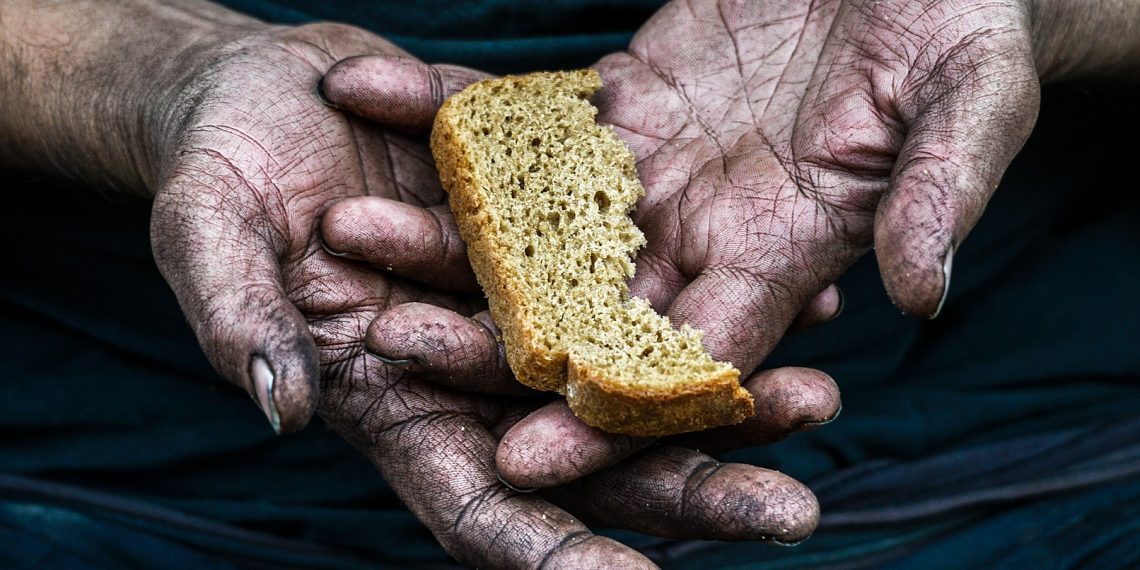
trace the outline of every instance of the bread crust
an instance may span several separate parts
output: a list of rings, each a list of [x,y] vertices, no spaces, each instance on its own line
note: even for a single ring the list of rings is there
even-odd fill
[[[459,112],[455,97],[445,102],[437,114],[431,136],[431,148],[457,224],[468,248],[468,256],[479,282],[488,298],[492,317],[502,331],[508,363],[518,380],[528,386],[565,395],[573,412],[589,425],[611,432],[639,436],[661,436],[738,423],[754,413],[753,397],[739,385],[739,372],[734,368],[724,368],[713,376],[670,387],[631,387],[607,378],[601,371],[574,360],[566,350],[552,350],[543,343],[533,325],[534,307],[521,291],[526,290],[506,265],[511,245],[498,242],[495,232],[501,222],[487,204],[476,177],[476,169],[456,130],[453,114]],[[592,69],[563,73],[566,79],[591,94],[601,86],[601,79]],[[497,80],[486,80],[473,85],[477,89]],[[513,77],[517,81],[527,81],[527,76]]]
[[[475,168],[469,156],[464,152],[450,116],[454,109],[454,99],[448,99],[437,113],[430,142],[443,187],[448,193],[450,206],[462,236],[467,245],[468,257],[478,280],[487,298],[492,317],[502,332],[509,366],[519,381],[535,389],[565,393],[567,352],[554,352],[541,343],[535,330],[528,323],[532,322],[530,305],[520,292],[523,288],[505,266],[507,245],[496,243],[493,229],[501,222],[488,207],[475,179]]]
[[[739,371],[731,369],[678,389],[674,386],[663,389],[632,387],[612,381],[591,367],[582,365],[570,357],[566,397],[571,410],[589,425],[610,432],[642,437],[657,437],[739,423],[754,414],[754,403],[750,393],[739,385]]]

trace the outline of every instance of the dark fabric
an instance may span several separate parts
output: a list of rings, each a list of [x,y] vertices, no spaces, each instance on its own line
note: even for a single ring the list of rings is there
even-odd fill
[[[816,537],[797,548],[667,541],[621,532],[612,533],[674,567],[744,566],[761,561],[779,567],[1127,566],[1138,554],[1129,538],[1140,521],[1140,478],[1135,477],[1140,405],[1139,297],[1135,283],[1140,272],[1140,192],[1128,172],[1134,148],[1109,144],[1111,134],[1140,132],[1135,91],[1063,87],[1047,90],[1040,124],[979,225],[955,258],[953,284],[944,316],[930,323],[901,316],[884,294],[870,255],[840,281],[848,301],[842,318],[785,340],[767,364],[816,366],[830,372],[844,389],[844,415],[829,427],[765,448],[729,453],[724,458],[777,468],[812,483],[827,514]],[[149,256],[146,204],[63,187],[56,181],[4,172],[6,207],[0,238],[7,246],[0,292],[0,542],[1,567],[239,566],[380,567],[448,565],[448,558],[363,459],[317,421],[299,435],[277,439],[245,395],[220,380],[207,364]],[[655,4],[581,1],[532,3],[233,2],[228,3],[275,22],[338,19],[379,30],[423,58],[505,71],[585,65],[624,43]]]
[[[635,31],[665,1],[661,0],[552,0],[548,1],[484,0],[428,0],[419,2],[350,0],[331,2],[311,2],[303,0],[224,0],[220,3],[270,22],[296,24],[325,20],[344,22],[372,30],[428,62],[463,64],[496,73],[522,72],[543,69],[564,69],[591,65],[602,55],[624,49]]]

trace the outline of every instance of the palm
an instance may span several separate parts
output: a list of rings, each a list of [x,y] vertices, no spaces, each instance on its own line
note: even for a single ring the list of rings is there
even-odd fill
[[[323,255],[314,230],[329,204],[344,198],[369,195],[390,198],[421,206],[438,205],[444,200],[427,148],[423,143],[368,122],[351,119],[320,103],[313,90],[298,87],[311,86],[340,58],[361,50],[359,38],[349,37],[345,46],[317,45],[302,30],[292,30],[272,43],[234,57],[232,61],[219,65],[208,94],[209,104],[191,118],[173,172],[174,179],[193,179],[209,191],[204,195],[159,196],[162,200],[227,206],[213,209],[214,215],[231,217],[246,230],[269,236],[277,257],[282,261],[283,279],[290,297],[308,317],[322,317],[364,307],[387,305],[390,296],[407,296],[409,292],[375,272],[353,271]],[[370,50],[402,55],[398,49],[373,38]],[[215,220],[219,225],[232,220]]]
[[[913,6],[855,1],[812,3],[671,2],[638,32],[628,52],[607,57],[597,64],[606,81],[600,120],[611,123],[634,150],[648,194],[634,216],[649,238],[631,289],[674,317],[707,330],[706,345],[747,372],[774,346],[802,304],[834,280],[872,244],[877,208],[896,168],[912,118],[898,116],[917,96],[936,97],[954,91],[941,78],[934,62],[973,57],[978,46],[963,46],[961,40],[996,22],[1013,21],[1018,4],[991,3],[959,19],[959,6]],[[1009,32],[979,46],[992,49],[999,64],[1024,72],[1016,59],[1019,37]],[[956,70],[966,77],[986,72],[963,64]],[[941,280],[933,286],[935,297],[943,291]]]
[[[239,302],[272,307],[279,286],[312,330],[326,380],[336,382],[365,374],[362,339],[371,319],[390,305],[429,297],[438,302],[457,302],[326,255],[315,237],[322,213],[338,199],[368,195],[392,198],[422,206],[438,204],[443,198],[425,145],[375,125],[348,118],[320,103],[313,86],[338,59],[363,51],[402,54],[395,46],[351,28],[337,27],[334,33],[308,26],[253,40],[214,65],[198,88],[200,102],[187,120],[165,187],[157,196],[153,222],[156,257],[169,273],[181,258],[200,259],[197,270],[184,276],[181,284],[194,294],[181,300],[189,312],[207,315],[238,312],[245,307],[223,305],[206,295],[218,293],[195,285],[193,279],[207,280],[225,271],[247,282]],[[208,353],[224,360],[227,340],[207,331],[203,341]],[[277,390],[279,408],[295,407],[305,395]],[[241,258],[248,254],[250,258],[270,257],[273,271]],[[270,320],[283,328],[294,326],[287,318]],[[229,247],[237,249],[230,259],[217,253]],[[261,244],[271,251],[256,251]],[[281,331],[265,331],[271,337]]]

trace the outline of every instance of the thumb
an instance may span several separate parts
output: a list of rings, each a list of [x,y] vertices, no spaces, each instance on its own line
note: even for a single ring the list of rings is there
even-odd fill
[[[262,409],[277,433],[290,432],[303,428],[316,409],[319,387],[319,363],[316,345],[303,316],[287,297],[282,286],[277,250],[267,237],[236,215],[194,205],[192,197],[205,195],[210,191],[190,184],[188,188],[170,189],[156,197],[152,215],[151,236],[156,263],[173,290],[207,357],[222,376],[247,391]]]
[[[437,110],[448,97],[474,82],[491,77],[485,73],[464,67],[444,64],[430,65],[411,58],[395,56],[359,56],[340,61],[330,69],[322,79],[319,88],[320,96],[330,104],[356,115],[387,125],[418,130],[430,129]]]
[[[1027,53],[1013,58],[973,57],[976,66],[944,65],[916,91],[917,97],[900,102],[899,110],[907,130],[887,191],[877,208],[874,231],[876,254],[886,290],[897,306],[907,313],[934,318],[941,310],[949,288],[954,253],[981,216],[1002,175],[1028,137],[1038,114],[1040,85]],[[971,77],[961,78],[962,69],[969,69]]]

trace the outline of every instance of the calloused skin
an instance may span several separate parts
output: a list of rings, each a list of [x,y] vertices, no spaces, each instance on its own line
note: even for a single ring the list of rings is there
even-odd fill
[[[605,85],[595,97],[600,122],[611,124],[634,152],[647,194],[633,214],[649,241],[639,256],[630,292],[649,299],[657,310],[705,331],[709,351],[750,375],[802,312],[815,312],[836,278],[874,245],[885,288],[901,311],[931,319],[941,311],[950,280],[953,255],[981,215],[1001,176],[1028,136],[1038,114],[1040,77],[1059,79],[1100,73],[1133,74],[1140,68],[1139,2],[1094,3],[1012,0],[824,0],[799,2],[674,0],[642,27],[626,52],[610,55],[596,64]],[[603,433],[580,423],[559,400],[516,423],[499,444],[496,464],[504,479],[517,486],[552,487],[598,471],[651,442]],[[335,101],[360,116],[371,117],[393,97],[375,62],[356,60],[339,63],[326,80]],[[447,341],[427,330],[410,343],[372,328],[368,344],[378,353],[417,359],[421,366],[434,366],[433,354],[421,348]],[[401,240],[379,232],[369,239],[347,240],[343,247],[379,264]],[[730,428],[683,438],[705,450],[738,438]],[[501,354],[492,345],[465,349],[487,360]],[[1098,25],[1117,30],[1114,35],[1096,31]]]

